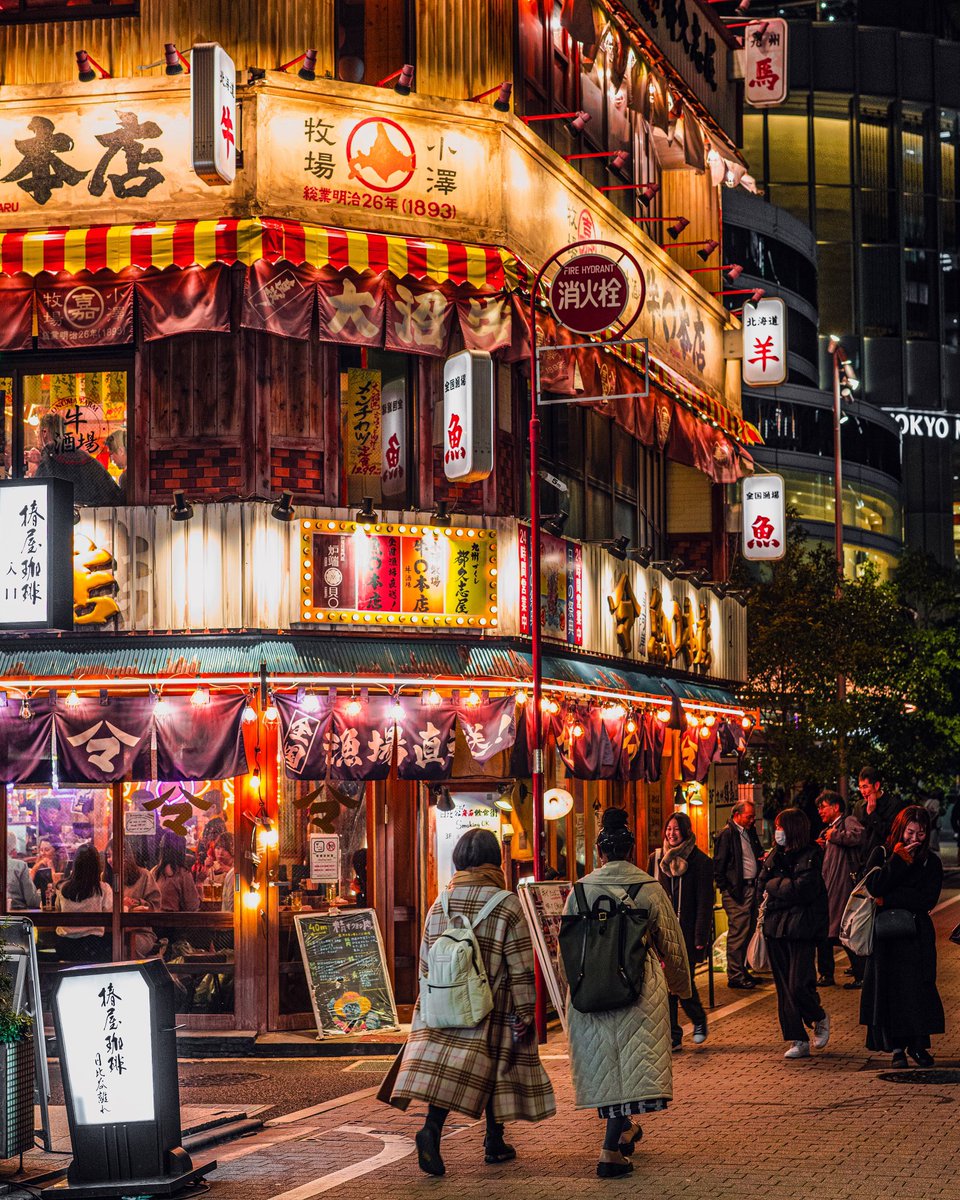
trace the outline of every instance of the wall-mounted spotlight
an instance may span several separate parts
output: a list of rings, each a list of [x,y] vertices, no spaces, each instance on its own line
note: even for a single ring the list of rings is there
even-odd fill
[[[278,70],[287,71],[294,66],[299,65],[298,76],[305,81],[314,81],[316,77],[316,65],[318,53],[316,49],[308,49],[294,59],[280,66]]]
[[[690,224],[690,220],[683,216],[677,216],[653,217],[643,216],[630,218],[635,222],[640,223],[650,222],[655,223],[663,223],[672,222],[667,226],[667,231],[671,238],[675,240]]]
[[[291,492],[283,491],[281,496],[273,505],[271,509],[271,516],[275,519],[282,522],[289,522],[293,520],[296,511],[292,504],[293,496]]]
[[[409,95],[413,86],[415,70],[413,65],[405,64],[398,70],[378,81],[375,86],[382,87],[394,81],[394,90],[401,95]]]
[[[587,159],[610,158],[610,165],[615,169],[622,169],[630,157],[629,152],[622,150],[615,151],[601,151],[578,153],[564,156],[566,162],[570,162]]]
[[[99,71],[99,78],[111,78],[110,74],[84,50],[77,50],[76,57],[78,72],[78,77],[81,82],[90,82],[96,79]]]
[[[696,251],[698,257],[705,263],[719,247],[719,242],[712,239],[701,241],[693,241],[671,244],[672,243],[661,244],[661,248],[667,249],[684,248],[691,248],[696,246],[703,247]]]
[[[194,513],[193,506],[187,501],[183,491],[175,491],[171,511],[172,520],[179,522],[189,521],[193,517]]]
[[[374,524],[378,521],[378,516],[373,507],[373,498],[364,495],[361,502],[361,507],[356,514],[356,521],[361,524]]]
[[[601,547],[605,549],[614,557],[622,561],[626,559],[629,546],[629,538],[623,534],[614,539],[605,540],[600,543]]]
[[[634,548],[628,552],[628,556],[640,566],[645,568],[651,565],[653,552],[653,548],[648,546]]]
[[[561,511],[556,513],[547,514],[541,517],[541,522],[542,528],[558,537],[562,537],[565,525],[569,518],[569,513]]]
[[[497,92],[497,98],[493,103],[493,107],[499,112],[510,112],[510,101],[512,93],[512,82],[505,81],[468,99],[472,102],[477,102]]]
[[[189,60],[179,51],[174,43],[166,43],[164,47],[165,75],[172,76],[182,74],[190,70]]]
[[[523,122],[528,125],[535,122],[570,119],[573,130],[580,133],[586,124],[591,120],[590,114],[581,110],[568,112],[543,114],[522,117]]]

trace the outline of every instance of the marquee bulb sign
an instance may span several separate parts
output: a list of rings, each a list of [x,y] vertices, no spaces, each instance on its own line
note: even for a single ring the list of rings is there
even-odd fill
[[[497,537],[493,530],[397,524],[305,520],[300,523],[300,621],[312,623],[462,628],[497,628]]]
[[[770,561],[783,558],[786,551],[786,524],[785,491],[783,478],[777,474],[751,476],[743,481],[743,552],[745,560]]]

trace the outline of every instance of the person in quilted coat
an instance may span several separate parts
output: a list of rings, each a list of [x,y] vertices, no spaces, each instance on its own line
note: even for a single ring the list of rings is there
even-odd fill
[[[642,1134],[642,1127],[630,1119],[642,1113],[665,1110],[672,1097],[672,1047],[668,993],[684,998],[690,997],[690,973],[682,931],[666,892],[650,875],[629,861],[636,843],[623,809],[606,808],[596,845],[602,865],[581,880],[590,906],[604,894],[623,901],[628,886],[642,884],[635,903],[649,912],[649,951],[646,957],[642,990],[635,1004],[605,1012],[581,1013],[568,1003],[567,1015],[570,1058],[577,1108],[595,1108],[607,1126],[596,1174],[604,1179],[626,1175],[634,1168],[630,1158]],[[572,892],[565,911],[576,911]]]

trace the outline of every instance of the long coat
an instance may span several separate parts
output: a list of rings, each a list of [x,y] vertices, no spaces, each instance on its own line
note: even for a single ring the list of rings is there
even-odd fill
[[[404,1110],[412,1099],[454,1110],[476,1119],[482,1116],[491,1096],[497,1123],[519,1120],[540,1121],[556,1112],[552,1087],[540,1061],[535,1037],[515,1044],[510,1019],[514,1013],[529,1025],[535,1020],[535,994],[533,950],[527,923],[518,898],[510,894],[475,930],[493,992],[494,1010],[475,1028],[430,1029],[423,1021],[417,1001],[411,1030],[391,1093],[379,1097]],[[490,886],[455,887],[449,894],[449,915],[461,913],[473,920],[497,889]],[[427,913],[420,952],[420,975],[427,975],[427,952],[448,924],[438,899]]]
[[[868,1027],[866,1044],[869,1049],[889,1052],[911,1045],[928,1046],[930,1034],[944,1033],[944,1011],[936,985],[936,953],[935,930],[928,912],[936,905],[942,887],[943,869],[939,858],[931,852],[925,862],[908,863],[896,854],[886,857],[883,847],[877,847],[866,865],[867,871],[879,865],[880,870],[866,879],[866,889],[882,902],[882,908],[908,909],[916,915],[917,937],[875,942],[873,952],[867,960],[861,996],[860,1023]]]
[[[833,832],[824,849],[823,866],[823,875],[828,897],[828,936],[837,939],[844,909],[854,886],[854,877],[859,875],[862,850],[866,840],[866,832],[858,820],[850,814],[844,814],[832,828]]]
[[[623,900],[624,889],[636,883],[646,884],[635,898],[638,907],[648,909],[650,949],[646,956],[642,989],[635,1004],[606,1012],[583,1014],[567,1003],[568,1039],[577,1108],[599,1107],[672,1097],[672,1050],[668,992],[687,998],[690,994],[689,966],[680,925],[665,891],[649,874],[629,862],[609,862],[582,878],[588,904],[605,894]],[[571,892],[565,911],[576,911],[575,897]]]
[[[689,855],[687,869],[681,876],[672,876],[660,870],[662,851],[657,851],[649,857],[648,872],[659,881],[670,899],[680,925],[688,957],[693,965],[706,955],[706,950],[698,951],[698,947],[708,947],[712,939],[712,929],[714,894],[714,877],[712,859],[695,846]]]

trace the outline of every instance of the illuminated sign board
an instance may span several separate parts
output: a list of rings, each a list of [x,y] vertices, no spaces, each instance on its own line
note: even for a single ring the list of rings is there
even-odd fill
[[[197,175],[209,185],[232,184],[236,174],[236,141],[238,134],[236,103],[236,68],[232,59],[217,42],[194,45],[192,50],[190,79],[191,103],[192,163]]]
[[[494,415],[493,361],[487,351],[465,350],[447,359],[444,364],[443,389],[444,451],[443,455],[445,476],[452,481],[467,483],[487,478],[493,471]]]
[[[583,564],[581,543],[544,534],[541,538],[541,576],[537,599],[540,616],[541,631],[544,637],[578,646],[583,646]],[[534,591],[531,573],[529,529],[524,525],[520,530],[519,544],[520,566],[520,631],[527,636],[531,630],[531,597]]]
[[[300,521],[300,621],[315,623],[340,623],[489,629],[497,626],[497,538],[493,530],[395,524],[365,524],[349,521]]]
[[[72,629],[74,624],[72,552],[73,512],[73,489],[69,483],[57,479],[31,480],[0,482],[0,529],[4,530],[0,548],[0,629]]]
[[[754,475],[744,480],[742,485],[743,501],[743,555],[748,560],[775,560],[783,558],[786,552],[786,528],[785,491],[783,478],[778,474]]]
[[[745,303],[743,311],[743,342],[742,377],[744,384],[753,388],[779,385],[785,382],[787,377],[787,318],[785,302],[781,298],[765,297],[754,303]]]

